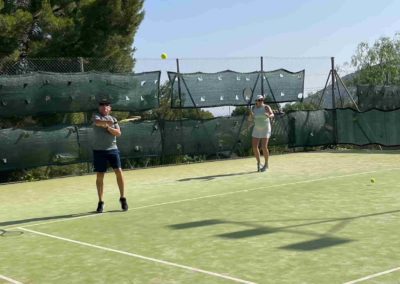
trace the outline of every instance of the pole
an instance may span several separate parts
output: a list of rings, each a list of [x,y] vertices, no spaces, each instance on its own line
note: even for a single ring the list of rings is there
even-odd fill
[[[332,80],[331,81],[332,101],[332,105],[333,113],[332,111],[333,117],[333,135],[334,145],[337,145],[338,143],[337,121],[337,114],[335,98],[335,72],[334,61],[334,57],[331,57],[331,76]]]
[[[178,91],[180,107],[179,111],[180,115],[179,123],[180,127],[180,143],[182,147],[181,148],[181,153],[179,154],[183,155],[184,153],[183,128],[182,120],[183,118],[182,102],[181,95],[181,90],[180,73],[180,69],[179,60],[177,57],[176,62],[177,67],[178,85]]]
[[[84,69],[84,65],[83,58],[81,57],[79,57],[80,68],[80,72],[85,72]]]
[[[180,76],[180,69],[179,60],[177,57],[176,62],[177,68],[178,84],[178,93],[179,97],[180,107],[182,107],[181,95],[181,91]]]
[[[336,79],[337,78],[336,80],[341,82],[341,83],[349,96],[351,100],[358,112],[360,112],[360,110],[357,104],[353,98],[350,92],[346,86],[345,84],[335,70]]]
[[[264,96],[264,85],[263,81],[264,77],[263,64],[263,57],[261,56],[260,60],[261,58],[261,95]]]
[[[84,73],[84,69],[83,58],[81,57],[79,57],[80,72]],[[88,124],[88,120],[89,121],[88,117],[88,113],[86,112],[84,112],[84,124],[87,128]],[[90,173],[91,171],[91,163],[89,162],[86,163],[87,169],[87,173]]]
[[[331,78],[332,83],[331,85],[332,93],[332,108],[335,109],[336,109],[335,94],[335,78],[334,73],[335,75],[334,62],[334,57],[331,57]]]

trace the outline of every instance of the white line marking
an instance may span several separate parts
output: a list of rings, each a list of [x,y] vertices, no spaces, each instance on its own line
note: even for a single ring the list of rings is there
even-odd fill
[[[74,220],[91,217],[94,217],[102,215],[102,214],[95,213],[91,214],[88,213],[88,215],[79,216],[77,217],[65,218],[53,221],[43,222],[39,222],[37,223],[24,225],[24,227],[28,227],[40,225],[44,225],[48,224],[61,222],[65,221]],[[0,227],[1,229],[10,230],[18,229],[19,228],[18,226],[8,225],[10,226]],[[19,227],[21,225],[20,223]],[[77,215],[79,215],[78,213]]]
[[[372,171],[357,173],[335,176],[326,177],[322,178],[300,181],[289,183],[278,184],[269,186],[265,186],[247,189],[230,192],[216,194],[203,196],[192,198],[184,199],[173,201],[136,207],[129,209],[130,211],[161,206],[166,205],[175,204],[209,198],[224,196],[234,194],[248,192],[257,190],[264,189],[294,185],[326,180],[339,178],[355,176],[360,175],[374,173],[382,171],[399,170],[400,168],[391,168],[387,169]],[[41,225],[46,225],[48,224],[74,220],[91,217],[104,215],[102,214],[97,214],[93,213],[95,214],[57,220],[53,221],[46,222],[42,222],[31,224],[24,225],[23,227],[29,227]],[[4,226],[3,229],[15,229],[19,226],[12,227]]]
[[[400,267],[397,267],[389,270],[374,274],[366,276],[366,277],[361,278],[344,283],[345,284],[352,284],[360,282],[367,280],[383,275],[387,274],[400,270]]]
[[[2,279],[14,284],[22,284],[22,283],[15,280],[2,275],[0,275],[0,279]]]
[[[184,265],[179,264],[154,258],[140,255],[123,251],[95,245],[88,243],[74,240],[57,236],[36,231],[20,227],[17,229],[19,229],[35,234],[69,242],[98,249],[102,250],[121,254],[137,258],[162,264],[176,267],[191,271],[197,272],[209,275],[234,281],[235,282],[249,284],[254,284],[256,283],[245,280],[213,272]]]

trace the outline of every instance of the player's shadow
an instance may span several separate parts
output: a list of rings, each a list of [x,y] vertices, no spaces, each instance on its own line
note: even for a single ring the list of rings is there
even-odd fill
[[[80,217],[91,215],[95,214],[95,212],[86,212],[84,213],[70,214],[54,216],[50,216],[42,217],[32,218],[17,220],[0,222],[0,227],[14,225],[27,224],[35,222],[45,221],[62,219],[66,219]]]
[[[252,174],[255,172],[253,171],[249,172],[244,172],[227,174],[213,175],[203,176],[199,177],[187,178],[176,180],[182,182],[196,180],[203,180],[207,181],[212,180],[216,178],[224,177],[239,176],[243,175]]]
[[[23,225],[36,222],[45,221],[57,220],[66,219],[71,219],[93,215],[100,215],[96,211],[93,211],[89,212],[63,215],[51,216],[32,218],[17,220],[0,222],[0,227],[7,226],[18,225],[23,224]],[[101,214],[109,214],[123,212],[120,210],[110,210],[102,213]]]
[[[347,217],[318,219],[282,219],[259,221],[234,221],[218,219],[210,219],[170,225],[168,227],[175,230],[192,229],[203,227],[213,226],[226,224],[239,226],[244,228],[238,231],[236,231],[214,235],[217,237],[225,239],[237,240],[252,237],[263,236],[281,232],[290,233],[300,235],[304,235],[313,238],[310,240],[278,247],[281,249],[303,251],[308,251],[326,248],[344,244],[355,240],[336,237],[333,234],[341,230],[350,223],[356,219],[367,218],[389,214],[396,214],[400,213],[400,210],[393,210],[391,211],[380,212]],[[307,230],[301,228],[316,225],[322,224],[326,223],[333,223],[333,226],[327,231],[323,233],[317,233]],[[261,225],[264,223],[269,222],[295,222],[297,221],[303,222],[300,223],[277,227]]]
[[[0,237],[15,237],[20,236],[24,234],[24,232],[22,231],[13,230],[11,231],[0,229]]]

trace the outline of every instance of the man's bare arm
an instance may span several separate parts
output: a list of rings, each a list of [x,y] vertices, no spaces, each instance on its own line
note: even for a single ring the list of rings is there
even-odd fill
[[[109,126],[107,126],[107,130],[111,135],[119,137],[120,135],[121,137],[121,131],[119,127],[117,125],[117,128],[113,128]]]
[[[107,128],[108,126],[112,126],[114,123],[112,121],[96,120],[95,121],[95,125],[98,127]]]

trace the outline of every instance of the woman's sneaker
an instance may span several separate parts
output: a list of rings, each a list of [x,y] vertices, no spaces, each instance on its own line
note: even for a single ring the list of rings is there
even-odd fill
[[[96,211],[98,213],[103,213],[104,209],[104,203],[105,202],[101,201],[97,203],[99,204],[98,205]]]
[[[121,205],[121,209],[124,211],[127,211],[128,210],[128,206],[127,201],[125,197],[121,197],[120,200]]]
[[[268,168],[268,167],[269,166],[266,165],[262,166],[260,170],[261,172],[265,172]]]

